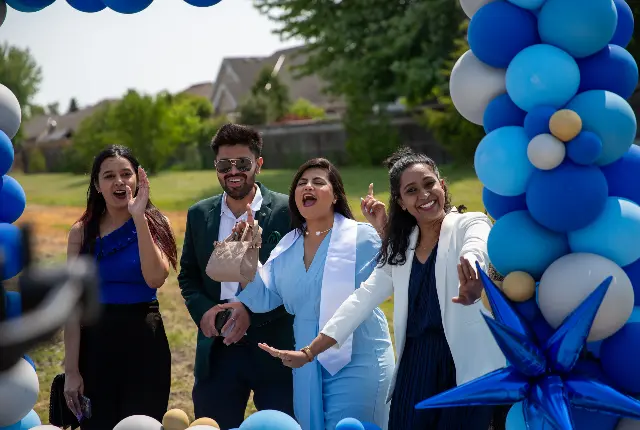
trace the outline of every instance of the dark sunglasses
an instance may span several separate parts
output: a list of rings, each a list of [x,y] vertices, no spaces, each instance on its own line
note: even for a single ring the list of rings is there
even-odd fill
[[[234,165],[238,171],[242,172],[246,172],[251,170],[253,162],[250,158],[242,157],[244,158],[232,159],[222,159],[215,162],[215,167],[218,172],[223,174],[230,172]]]

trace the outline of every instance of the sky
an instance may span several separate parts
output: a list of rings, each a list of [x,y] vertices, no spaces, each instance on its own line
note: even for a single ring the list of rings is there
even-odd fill
[[[151,94],[164,90],[178,92],[194,84],[215,80],[220,65],[224,57],[267,56],[276,50],[301,44],[299,40],[285,42],[271,32],[277,26],[254,9],[251,0],[223,0],[215,6],[204,8],[193,7],[182,0],[156,0],[144,11],[131,15],[120,14],[107,9],[92,15],[76,11],[64,0],[57,0],[54,4],[36,13],[22,13],[9,8],[6,19],[0,30],[0,42],[29,49],[42,70],[43,80],[35,100],[40,106],[59,101],[61,111],[65,111],[74,96],[82,107],[94,104],[106,98],[119,98],[129,89]]]

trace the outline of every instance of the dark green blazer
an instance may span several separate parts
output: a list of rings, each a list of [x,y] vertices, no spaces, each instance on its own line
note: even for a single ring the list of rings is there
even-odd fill
[[[222,194],[201,201],[192,206],[188,212],[184,243],[180,262],[179,285],[188,310],[193,320],[198,327],[198,335],[196,351],[195,377],[205,379],[209,374],[210,355],[215,352],[214,339],[205,337],[199,327],[202,316],[215,305],[220,303],[221,284],[207,277],[205,269],[218,237],[221,212]],[[263,241],[260,253],[260,261],[264,264],[279,240],[291,230],[291,225],[288,204],[288,196],[273,192],[258,182],[263,198],[261,209],[255,216],[263,231]],[[251,325],[245,338],[250,342],[263,342],[272,344],[277,348],[290,350],[294,349],[293,316],[287,313],[283,306],[263,314],[251,314]],[[271,358],[265,352],[265,359]]]

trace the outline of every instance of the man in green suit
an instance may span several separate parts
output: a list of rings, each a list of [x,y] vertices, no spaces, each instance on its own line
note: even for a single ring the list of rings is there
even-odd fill
[[[214,247],[214,242],[228,237],[236,223],[247,218],[246,208],[249,204],[263,231],[263,241],[259,259],[264,263],[279,240],[291,230],[288,206],[288,196],[271,191],[255,180],[263,163],[261,156],[262,139],[255,130],[242,125],[226,124],[218,132],[211,142],[218,179],[225,193],[198,202],[189,209],[178,280],[187,308],[198,328],[195,370],[195,383],[192,395],[196,418],[207,417],[215,419],[223,430],[240,427],[251,392],[254,391],[254,403],[259,410],[268,409],[279,410],[293,416],[293,386],[291,370],[257,347],[257,342],[263,342],[283,350],[294,350],[293,318],[282,306],[266,314],[250,314],[250,322],[239,315],[231,315],[235,331],[226,338],[220,337],[215,328],[215,316],[220,311],[219,304],[235,301],[239,288],[238,283],[217,282],[206,276],[205,269]],[[234,343],[228,340],[241,339]]]

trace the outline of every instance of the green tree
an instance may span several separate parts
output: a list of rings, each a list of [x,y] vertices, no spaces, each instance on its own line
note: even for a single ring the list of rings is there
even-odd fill
[[[120,101],[104,106],[82,122],[74,137],[73,154],[68,157],[73,160],[71,168],[76,171],[87,171],[93,156],[109,144],[121,144],[130,147],[151,175],[168,166],[172,162],[181,163],[190,145],[200,145],[204,126],[213,111],[211,105],[207,100],[193,96],[173,96],[167,93],[160,94],[156,97],[140,94],[131,89]]]
[[[0,82],[11,90],[16,97],[20,104],[22,112],[22,125],[30,118],[32,102],[37,93],[42,80],[42,71],[28,49],[21,49],[5,43],[0,46]],[[19,143],[22,139],[22,127],[13,142]]]
[[[266,122],[273,122],[279,120],[287,114],[290,106],[290,102],[288,88],[282,84],[277,75],[273,75],[270,68],[263,68],[259,74],[250,92],[254,98],[263,98],[267,105],[266,118]]]
[[[326,114],[324,109],[312,103],[308,100],[300,98],[294,102],[289,109],[289,113],[296,117],[306,119],[321,119],[325,118]]]
[[[75,98],[71,98],[67,112],[68,113],[70,113],[77,112],[79,109],[77,101]]]
[[[264,96],[259,94],[260,95],[252,95],[241,102],[238,110],[239,112],[239,122],[248,125],[265,125],[268,121],[268,117],[269,105],[268,101]]]

